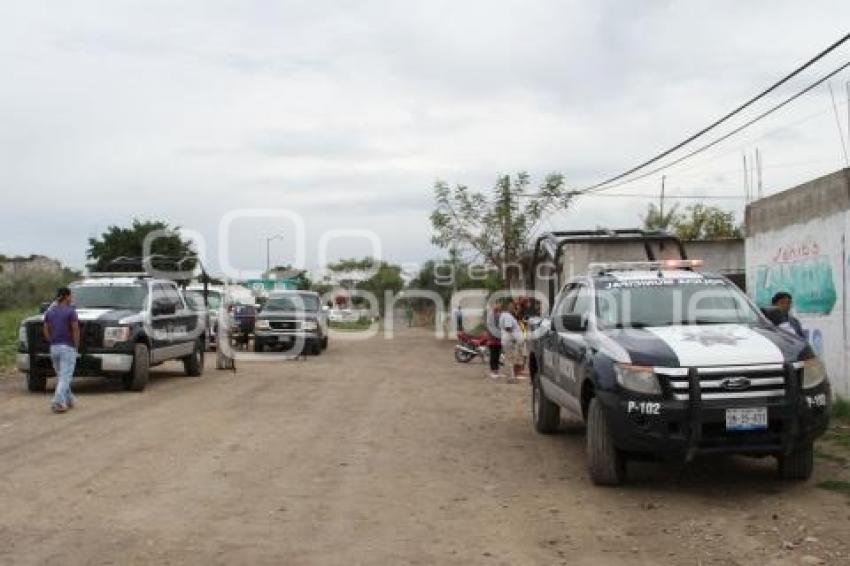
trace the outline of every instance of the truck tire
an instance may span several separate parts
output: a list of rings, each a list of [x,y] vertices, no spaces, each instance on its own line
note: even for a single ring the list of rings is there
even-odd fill
[[[149,351],[147,345],[141,343],[135,345],[133,363],[130,372],[123,377],[123,385],[126,390],[137,391],[141,391],[145,388],[149,378],[150,360]]]
[[[587,422],[587,456],[591,479],[595,485],[613,486],[621,484],[626,476],[626,464],[625,459],[614,446],[610,431],[604,411],[598,399],[594,398],[590,400]]]
[[[46,390],[47,379],[46,375],[33,365],[32,360],[31,363],[30,368],[26,373],[27,390],[31,392],[45,392]]]
[[[255,338],[254,341],[254,346],[253,348],[254,352],[261,353],[264,351],[264,343]]]
[[[204,346],[202,341],[196,341],[192,354],[182,359],[186,376],[197,377],[203,375],[204,363]]]
[[[312,355],[317,356],[321,355],[323,350],[322,351],[321,340],[317,340],[312,343],[311,347],[311,351]]]
[[[327,336],[323,336],[321,343],[321,348],[324,350],[328,348],[329,341]]]
[[[560,407],[547,398],[541,386],[539,378],[535,377],[532,382],[532,417],[534,429],[539,433],[544,434],[551,434],[557,432],[560,422]]]
[[[813,443],[807,443],[787,455],[781,455],[777,456],[779,474],[782,479],[787,480],[804,481],[809,479],[812,475],[814,463]]]

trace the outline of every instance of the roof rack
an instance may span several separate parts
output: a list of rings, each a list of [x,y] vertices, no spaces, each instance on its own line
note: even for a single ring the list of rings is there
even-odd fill
[[[539,263],[544,259],[541,255],[545,253],[554,265],[554,277],[549,278],[548,292],[550,305],[557,289],[561,287],[562,258],[564,246],[575,244],[581,244],[642,243],[646,254],[647,261],[652,262],[659,261],[651,245],[656,244],[662,245],[666,243],[674,245],[678,249],[681,260],[687,260],[687,255],[684,245],[678,237],[668,232],[660,230],[626,229],[598,229],[594,230],[554,231],[545,233],[538,237],[535,243],[532,259],[531,280],[531,289],[536,289],[536,281]]]
[[[681,260],[671,259],[670,260],[648,261],[608,262],[590,263],[587,270],[594,275],[599,275],[616,271],[651,271],[674,270],[682,270],[693,271],[694,269],[702,266],[704,262],[700,259],[685,259]]]

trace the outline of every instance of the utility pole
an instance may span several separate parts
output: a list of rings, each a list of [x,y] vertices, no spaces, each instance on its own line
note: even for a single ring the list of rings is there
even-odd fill
[[[283,240],[284,236],[281,234],[276,234],[272,236],[265,238],[266,242],[266,256],[267,261],[266,278],[268,278],[270,271],[270,242],[274,240]]]
[[[664,209],[665,187],[666,175],[662,175],[661,184],[660,198],[659,203],[659,212],[660,220],[663,224],[664,220]]]
[[[848,158],[848,153],[842,128],[838,109],[833,89],[831,84],[829,81],[827,84],[830,93],[840,140],[844,157],[846,167],[850,167],[850,158]],[[848,111],[850,111],[849,107]]]
[[[758,197],[760,200],[763,196],[762,173],[762,164],[760,151],[756,147],[755,153],[755,157],[756,163],[755,163],[757,183],[757,191]]]
[[[742,150],[743,168],[743,181],[745,196],[745,200],[748,204],[751,199],[751,195],[749,182],[748,169],[746,150]]]

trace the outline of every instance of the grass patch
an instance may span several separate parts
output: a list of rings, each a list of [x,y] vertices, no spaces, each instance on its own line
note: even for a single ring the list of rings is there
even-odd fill
[[[844,466],[848,465],[848,458],[834,454],[820,449],[816,449],[815,456],[820,459]]]
[[[833,419],[850,422],[850,400],[838,397],[833,402],[831,415]]]
[[[335,321],[329,322],[329,327],[336,330],[351,331],[362,331],[369,330],[373,324],[367,319],[362,318],[357,321]]]
[[[845,495],[850,496],[850,481],[838,480],[828,480],[820,482],[816,486],[822,489],[844,494]]]
[[[6,369],[14,365],[17,348],[17,338],[18,328],[21,320],[33,314],[38,309],[32,308],[17,308],[0,311],[0,369]]]

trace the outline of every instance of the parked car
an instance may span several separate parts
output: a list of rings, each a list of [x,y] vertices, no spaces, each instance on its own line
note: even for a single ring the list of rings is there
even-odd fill
[[[148,382],[149,368],[169,360],[181,360],[187,375],[199,376],[203,373],[204,355],[205,318],[189,307],[174,281],[136,275],[120,276],[90,276],[70,285],[81,326],[81,341],[75,375],[118,376],[127,390],[143,390]],[[26,376],[29,391],[45,391],[47,378],[54,374],[49,355],[49,346],[42,337],[43,313],[23,320],[19,330],[17,366]]]
[[[586,425],[588,463],[592,480],[598,484],[616,485],[624,480],[629,459],[670,458],[689,460],[699,454],[738,454],[776,457],[781,478],[805,480],[813,473],[813,441],[825,432],[829,418],[831,395],[825,368],[806,342],[772,324],[736,286],[720,275],[696,272],[695,263],[684,260],[615,264],[593,267],[588,275],[571,279],[557,295],[550,315],[534,322],[529,361],[532,389],[532,418],[535,429],[542,434],[556,431],[562,410],[581,418]]]
[[[328,345],[328,319],[326,311],[322,308],[319,295],[315,292],[303,291],[273,291],[257,315],[254,328],[254,351],[263,352],[266,347],[278,346],[290,348],[300,341],[304,352],[319,355]]]

